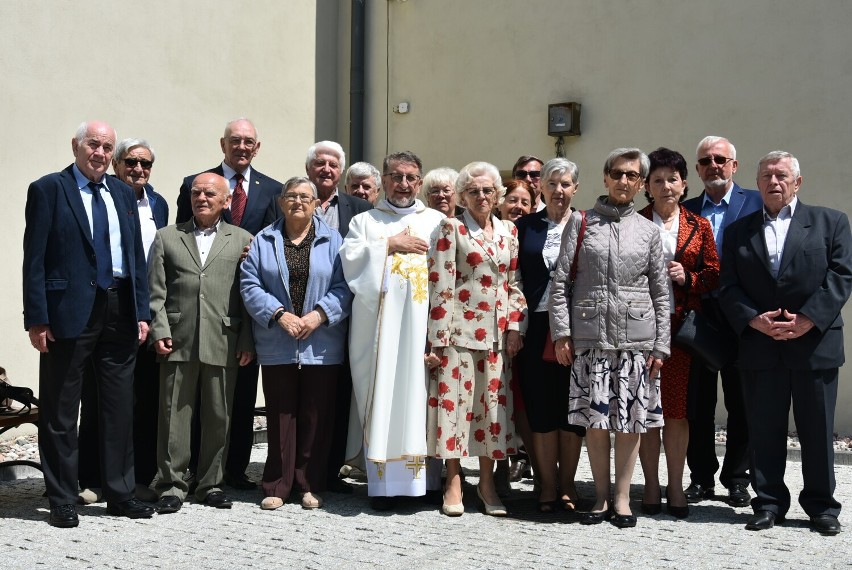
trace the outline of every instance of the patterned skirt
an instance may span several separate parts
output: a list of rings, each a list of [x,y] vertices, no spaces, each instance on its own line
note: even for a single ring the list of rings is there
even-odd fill
[[[647,352],[630,350],[621,351],[593,349],[579,350],[572,368],[568,419],[570,423],[596,429],[609,429],[625,433],[643,433],[652,428],[663,427],[663,422],[659,377],[649,380],[646,368]]]

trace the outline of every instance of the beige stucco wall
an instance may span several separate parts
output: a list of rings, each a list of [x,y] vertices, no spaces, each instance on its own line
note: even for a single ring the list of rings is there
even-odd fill
[[[565,153],[580,166],[579,207],[588,207],[602,190],[602,163],[609,150],[619,146],[637,146],[649,151],[662,145],[678,149],[692,162],[697,142],[708,133],[729,137],[737,147],[740,169],[735,179],[743,186],[754,188],[756,163],[763,154],[781,147],[800,158],[804,179],[801,200],[849,211],[848,152],[852,145],[852,113],[847,97],[852,90],[852,40],[846,30],[852,20],[852,4],[843,0],[781,0],[686,2],[679,0],[538,0],[530,3],[507,0],[368,0],[368,158],[377,164],[387,149],[413,149],[423,160],[426,169],[446,165],[458,168],[473,160],[487,160],[507,171],[521,154],[555,157],[554,139],[547,135],[547,104],[568,101],[582,102],[582,136],[566,139]],[[836,425],[841,432],[852,432],[852,365],[843,369]],[[411,112],[402,116],[390,110],[401,101],[410,102]],[[846,353],[852,355],[852,334],[847,334]],[[700,182],[693,173],[694,194],[700,191]],[[844,317],[852,323],[852,308],[846,306]]]
[[[262,145],[254,164],[259,170],[279,180],[304,173],[305,152],[316,136],[333,137],[337,124],[336,100],[337,2],[333,0],[280,2],[267,0],[227,4],[192,0],[177,2],[154,0],[141,5],[99,0],[88,2],[6,0],[0,3],[0,102],[5,134],[0,140],[0,185],[3,207],[9,223],[0,248],[0,336],[0,362],[15,383],[37,387],[38,358],[23,329],[21,291],[22,242],[27,185],[45,173],[61,170],[73,161],[70,142],[79,123],[87,119],[105,119],[116,128],[119,138],[134,136],[148,139],[158,153],[150,181],[172,206],[171,222],[174,218],[176,193],[184,176],[215,166],[223,157],[218,143],[227,120],[246,115],[256,123]]]

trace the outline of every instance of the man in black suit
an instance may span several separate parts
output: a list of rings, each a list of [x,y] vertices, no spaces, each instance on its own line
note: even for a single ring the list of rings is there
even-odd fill
[[[135,486],[132,433],[133,403],[133,372],[138,345],[146,340],[150,316],[146,266],[136,203],[131,189],[125,183],[105,176],[117,141],[113,128],[104,122],[82,123],[71,143],[75,162],[62,171],[43,177],[29,185],[25,216],[23,280],[24,321],[32,346],[40,352],[39,390],[40,405],[39,444],[50,512],[49,524],[59,527],[75,527],[79,522],[76,510],[78,463],[77,418],[80,404],[84,365],[90,361],[98,387],[102,476],[108,514],[138,518],[150,517],[154,511],[133,496]]]
[[[737,507],[747,507],[751,498],[748,489],[748,433],[742,394],[742,380],[737,364],[736,350],[732,347],[729,362],[718,372],[709,369],[700,359],[693,359],[688,390],[689,441],[687,455],[691,481],[685,492],[688,502],[693,503],[714,497],[715,474],[719,467],[715,446],[715,417],[719,375],[722,379],[722,386],[727,414],[727,438],[724,457],[719,478],[722,485],[728,489],[728,504]],[[699,144],[696,151],[696,169],[705,189],[698,197],[684,201],[685,208],[708,219],[711,223],[718,253],[721,259],[724,229],[738,219],[759,210],[762,205],[759,193],[755,190],[743,189],[732,180],[738,166],[735,147],[727,139],[716,136],[707,136]],[[717,328],[729,337],[735,336],[718,305],[717,290],[701,299],[703,314],[714,322]]]
[[[839,366],[845,362],[841,310],[852,292],[852,236],[847,215],[837,210],[806,205],[796,198],[802,181],[798,160],[787,152],[773,151],[759,161],[757,181],[764,208],[732,225],[726,230],[722,262],[720,303],[739,339],[744,392],[751,446],[751,484],[757,496],[751,502],[754,512],[745,529],[764,530],[783,520],[790,506],[790,493],[783,480],[786,464],[788,415],[792,399],[793,414],[801,445],[803,484],[798,499],[814,530],[830,536],[842,530],[837,518],[842,506],[833,497],[835,487],[833,433]]]
[[[320,204],[316,211],[330,227],[337,229],[343,237],[347,236],[351,219],[358,214],[373,208],[371,204],[367,201],[338,190],[341,174],[345,168],[345,154],[341,145],[333,141],[320,141],[309,147],[306,159],[306,175],[317,187]],[[347,436],[352,387],[352,383],[347,353],[341,372],[336,391],[335,420],[328,463],[327,484],[329,491],[347,493],[352,492],[352,488],[338,477],[345,460]]]
[[[254,235],[280,217],[275,200],[283,184],[253,169],[251,164],[261,147],[256,128],[249,119],[239,118],[228,123],[220,142],[224,158],[221,164],[205,172],[221,175],[228,181],[231,194],[231,206],[223,211],[222,217],[226,222],[240,227]],[[229,440],[224,479],[226,484],[236,489],[252,489],[257,485],[245,475],[249,463],[253,438],[254,411],[256,402],[259,370],[256,360],[239,368],[234,397]],[[193,218],[190,199],[192,184],[198,173],[185,178],[179,192],[176,223],[183,223]],[[190,468],[194,468],[199,444],[198,433],[193,433],[193,460]],[[197,432],[198,422],[196,418],[193,429]]]

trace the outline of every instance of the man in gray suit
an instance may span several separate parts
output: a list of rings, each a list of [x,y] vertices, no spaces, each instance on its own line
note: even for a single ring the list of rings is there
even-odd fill
[[[223,221],[222,212],[231,202],[227,180],[216,173],[202,173],[194,179],[191,191],[192,219],[158,231],[150,254],[149,269],[152,321],[151,340],[160,360],[160,406],[158,446],[158,513],[177,513],[188,493],[188,483],[182,479],[190,460],[190,425],[198,389],[202,430],[195,495],[198,501],[217,508],[231,508],[231,503],[222,491],[223,465],[238,367],[248,365],[254,357],[250,323],[239,294],[239,262],[242,251],[251,241],[251,233]]]

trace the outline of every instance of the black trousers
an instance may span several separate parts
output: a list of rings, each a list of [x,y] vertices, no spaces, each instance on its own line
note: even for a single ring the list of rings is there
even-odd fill
[[[51,507],[76,503],[78,494],[78,437],[77,422],[80,406],[85,366],[91,365],[98,398],[97,412],[98,428],[99,469],[105,498],[110,504],[132,498],[135,485],[132,432],[133,373],[138,343],[138,332],[132,293],[128,285],[117,289],[97,292],[89,322],[79,337],[48,342],[48,351],[40,356],[39,396],[40,400],[39,445],[47,495]]]
[[[156,354],[146,344],[138,348],[134,372],[133,440],[134,454],[134,471],[137,484],[149,486],[157,472],[156,456],[157,452],[157,428],[159,404],[159,365],[156,359]],[[84,374],[78,443],[79,447],[79,483],[81,489],[101,487],[99,464],[98,429],[98,393],[92,365],[88,363]]]
[[[748,485],[749,441],[745,407],[743,398],[742,377],[735,357],[718,374],[710,370],[699,359],[692,359],[688,389],[688,402],[689,442],[687,452],[687,462],[692,482],[706,486],[714,486],[716,473],[719,467],[715,446],[715,414],[718,390],[718,376],[721,376],[725,407],[728,413],[726,449],[719,478],[722,485],[729,488],[733,485]],[[703,303],[703,313],[715,321],[718,327],[735,339],[735,332],[730,328],[720,310],[716,299],[705,299]]]
[[[803,488],[799,495],[799,502],[806,514],[812,517],[825,514],[838,516],[842,505],[833,498],[835,488],[833,432],[838,383],[838,369],[795,371],[780,367],[768,370],[750,370],[744,381],[745,399],[748,410],[748,427],[752,442],[751,467],[751,480],[756,496],[751,502],[755,511],[764,510],[784,516],[789,509],[791,500],[790,493],[783,480],[786,466],[789,409],[792,401],[793,415],[801,446],[801,466],[803,478]]]

